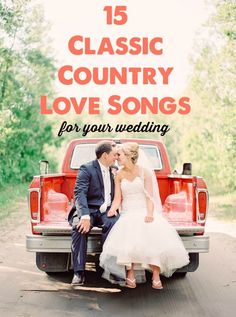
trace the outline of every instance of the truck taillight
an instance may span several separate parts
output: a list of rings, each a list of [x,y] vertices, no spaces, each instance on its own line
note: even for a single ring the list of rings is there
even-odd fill
[[[196,205],[197,211],[197,222],[200,223],[205,223],[206,219],[206,215],[208,210],[208,201],[209,197],[208,192],[206,189],[197,189],[196,191],[196,195],[197,207]]]
[[[30,188],[29,193],[29,205],[31,217],[31,222],[34,223],[38,223],[40,220],[40,189],[36,188]]]
[[[207,196],[206,192],[200,192],[198,195],[199,208],[199,212],[204,214],[206,212],[207,206]]]

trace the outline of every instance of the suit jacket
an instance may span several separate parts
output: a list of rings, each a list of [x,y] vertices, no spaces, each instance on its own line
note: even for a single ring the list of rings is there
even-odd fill
[[[100,166],[97,159],[86,164],[80,166],[77,176],[75,184],[74,193],[74,201],[75,203],[70,212],[68,216],[68,220],[71,225],[74,217],[78,215],[79,219],[82,215],[90,215],[90,213],[97,211],[104,202],[104,186],[102,174]],[[111,202],[114,197],[114,181],[112,173],[110,168],[111,190]]]

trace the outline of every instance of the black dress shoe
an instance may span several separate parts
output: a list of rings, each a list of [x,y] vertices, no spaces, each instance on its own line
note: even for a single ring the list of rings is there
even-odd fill
[[[84,272],[80,273],[75,273],[73,277],[73,279],[71,283],[72,286],[76,286],[83,285],[85,281],[85,277]]]

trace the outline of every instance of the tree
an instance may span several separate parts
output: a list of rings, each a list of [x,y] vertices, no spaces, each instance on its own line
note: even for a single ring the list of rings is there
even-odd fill
[[[34,5],[28,0],[13,0],[0,3],[0,27],[1,31],[0,36],[0,122],[1,126],[0,131],[0,185],[13,181],[16,182],[28,181],[37,170],[38,160],[45,155],[45,145],[51,145],[55,144],[52,131],[52,126],[39,112],[39,99],[41,95],[46,94],[51,96],[53,91],[53,82],[55,71],[54,60],[51,55],[46,35],[47,26],[43,19],[43,9],[38,5]]]
[[[190,132],[185,135],[182,145],[185,149],[185,153],[190,153],[196,163],[196,170],[207,178],[210,185],[214,191],[223,192],[231,191],[236,189],[235,176],[236,178],[236,171],[234,162],[236,155],[236,110],[235,106],[236,98],[235,86],[236,44],[236,5],[234,0],[216,1],[216,13],[210,20],[207,25],[210,36],[204,44],[197,58],[194,63],[194,74],[191,81],[190,92],[194,101],[194,110],[188,126]]]

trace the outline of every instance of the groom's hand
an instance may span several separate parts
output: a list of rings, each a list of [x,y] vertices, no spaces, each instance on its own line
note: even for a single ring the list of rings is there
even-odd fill
[[[83,234],[88,233],[90,229],[90,219],[80,219],[79,224],[77,226],[78,231]]]
[[[111,211],[110,209],[107,213],[107,216],[110,217],[117,216],[117,212],[115,211]]]

